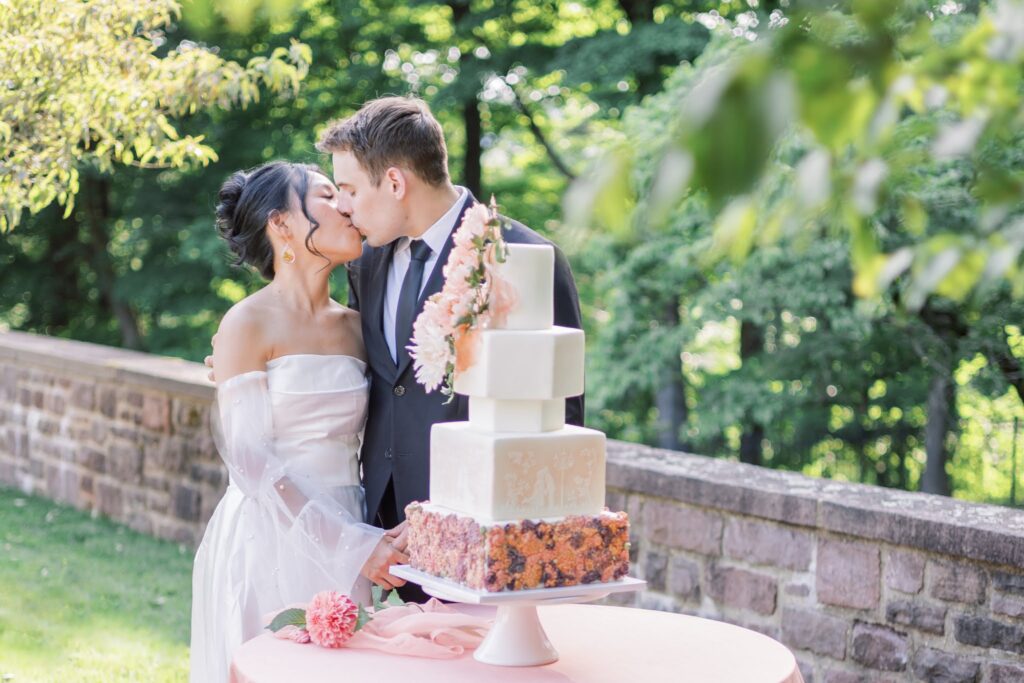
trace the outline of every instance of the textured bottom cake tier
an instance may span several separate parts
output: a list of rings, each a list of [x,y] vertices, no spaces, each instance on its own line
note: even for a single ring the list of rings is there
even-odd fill
[[[523,520],[511,522],[480,522],[473,518],[429,503],[412,503],[406,509],[409,536],[407,553],[414,568],[429,574],[454,581],[474,589],[492,592],[566,586],[615,581],[627,575],[629,562],[628,519],[627,513],[605,511],[592,515],[573,515],[554,520]]]

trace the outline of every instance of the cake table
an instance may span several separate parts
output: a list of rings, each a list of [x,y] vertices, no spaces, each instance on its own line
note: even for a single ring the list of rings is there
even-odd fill
[[[326,649],[278,639],[268,632],[243,644],[234,655],[229,683],[335,683],[340,680],[415,683],[617,683],[624,681],[699,681],[703,683],[804,683],[793,655],[785,646],[766,636],[744,628],[697,617],[634,608],[571,604],[547,606],[538,612],[544,628],[559,650],[560,660],[546,666],[515,668],[490,666],[476,661],[470,652],[453,660],[435,660],[386,654],[371,650]],[[452,605],[465,612],[484,615],[493,614],[496,608],[476,605]]]

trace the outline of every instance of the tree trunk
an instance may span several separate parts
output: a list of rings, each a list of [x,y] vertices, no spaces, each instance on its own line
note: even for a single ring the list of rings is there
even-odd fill
[[[143,349],[143,340],[135,315],[130,306],[119,297],[116,292],[117,278],[108,248],[109,242],[107,227],[110,216],[109,198],[110,184],[108,179],[85,176],[82,181],[82,197],[88,232],[92,264],[104,304],[108,311],[118,322],[124,347],[139,350]]]
[[[462,113],[466,147],[464,157],[462,183],[480,201],[486,203],[487,199],[483,196],[482,179],[482,166],[481,162],[482,150],[481,142],[482,134],[482,124],[477,95],[475,92],[471,98],[462,103]],[[470,11],[468,0],[449,0],[447,4],[452,13],[452,22],[458,32],[460,28],[460,23],[469,15]]]
[[[685,382],[682,372],[680,357],[677,349],[673,349],[670,357],[666,359],[665,365],[664,382],[657,392],[655,400],[659,415],[658,430],[658,445],[662,448],[674,450],[686,450],[685,442],[680,436],[680,430],[688,420],[688,409],[685,393]],[[674,296],[666,310],[665,324],[674,329],[679,326],[679,296]]]
[[[48,334],[59,334],[71,324],[76,311],[80,310],[84,294],[79,287],[79,264],[83,257],[79,233],[79,224],[74,214],[67,219],[63,218],[63,207],[50,207],[40,216],[39,229],[46,241],[46,249],[43,263],[49,263],[50,280],[47,284],[47,290],[36,292],[26,323],[29,328],[42,328]]]
[[[643,22],[654,22],[654,15],[655,3],[651,0],[618,0],[618,4],[620,8],[626,15],[632,25]]]
[[[763,425],[756,423],[750,418],[741,437],[739,457],[742,462],[750,464],[760,465],[762,460],[762,443],[765,433]],[[744,320],[741,324],[740,337],[740,347],[741,361],[745,363],[763,351],[764,339],[762,328],[752,322]]]
[[[762,457],[762,441],[764,438],[764,427],[758,424],[754,424],[745,431],[741,437],[740,450],[739,454],[741,462],[760,466]]]
[[[466,101],[463,106],[463,115],[466,143],[463,173],[463,183],[479,200],[486,203],[487,199],[483,196],[481,160],[482,152],[481,142],[482,132],[482,125],[478,99],[474,96],[471,100]]]
[[[927,422],[925,428],[926,466],[921,485],[922,492],[944,495],[950,495],[950,485],[946,467],[948,456],[946,441],[952,424],[955,394],[952,379],[948,372],[936,372],[930,385],[927,404]]]
[[[908,485],[908,472],[907,463],[908,459],[907,446],[907,433],[900,422],[897,426],[892,436],[892,452],[899,458],[899,464],[896,476],[896,487],[902,490],[906,490]]]
[[[1024,371],[1019,360],[1013,353],[1009,345],[1009,341],[1004,330],[1002,344],[997,349],[994,345],[988,352],[989,359],[1001,372],[1006,380],[1014,389],[1020,399],[1024,404]]]

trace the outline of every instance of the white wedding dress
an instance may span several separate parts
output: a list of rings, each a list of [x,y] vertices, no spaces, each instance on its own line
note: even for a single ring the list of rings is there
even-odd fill
[[[229,471],[230,482],[208,525],[194,561],[191,645],[191,683],[227,683],[232,650],[264,630],[266,616],[296,603],[306,603],[320,590],[334,590],[351,595],[359,603],[369,599],[369,582],[358,574],[384,532],[364,523],[364,499],[359,478],[358,451],[367,408],[368,383],[365,363],[351,356],[295,355],[282,356],[269,362],[266,371],[244,373],[219,384],[215,411],[217,447]]]

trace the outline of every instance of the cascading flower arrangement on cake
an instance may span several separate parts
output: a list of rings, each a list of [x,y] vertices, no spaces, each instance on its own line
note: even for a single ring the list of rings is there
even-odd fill
[[[417,380],[428,393],[438,389],[451,401],[454,397],[454,375],[473,365],[479,330],[501,324],[515,303],[515,290],[498,272],[497,266],[507,259],[507,247],[502,236],[502,220],[492,195],[490,205],[477,204],[467,211],[461,224],[454,234],[454,245],[443,271],[445,282],[442,290],[428,298],[414,324],[412,342],[408,348],[413,361]]]

